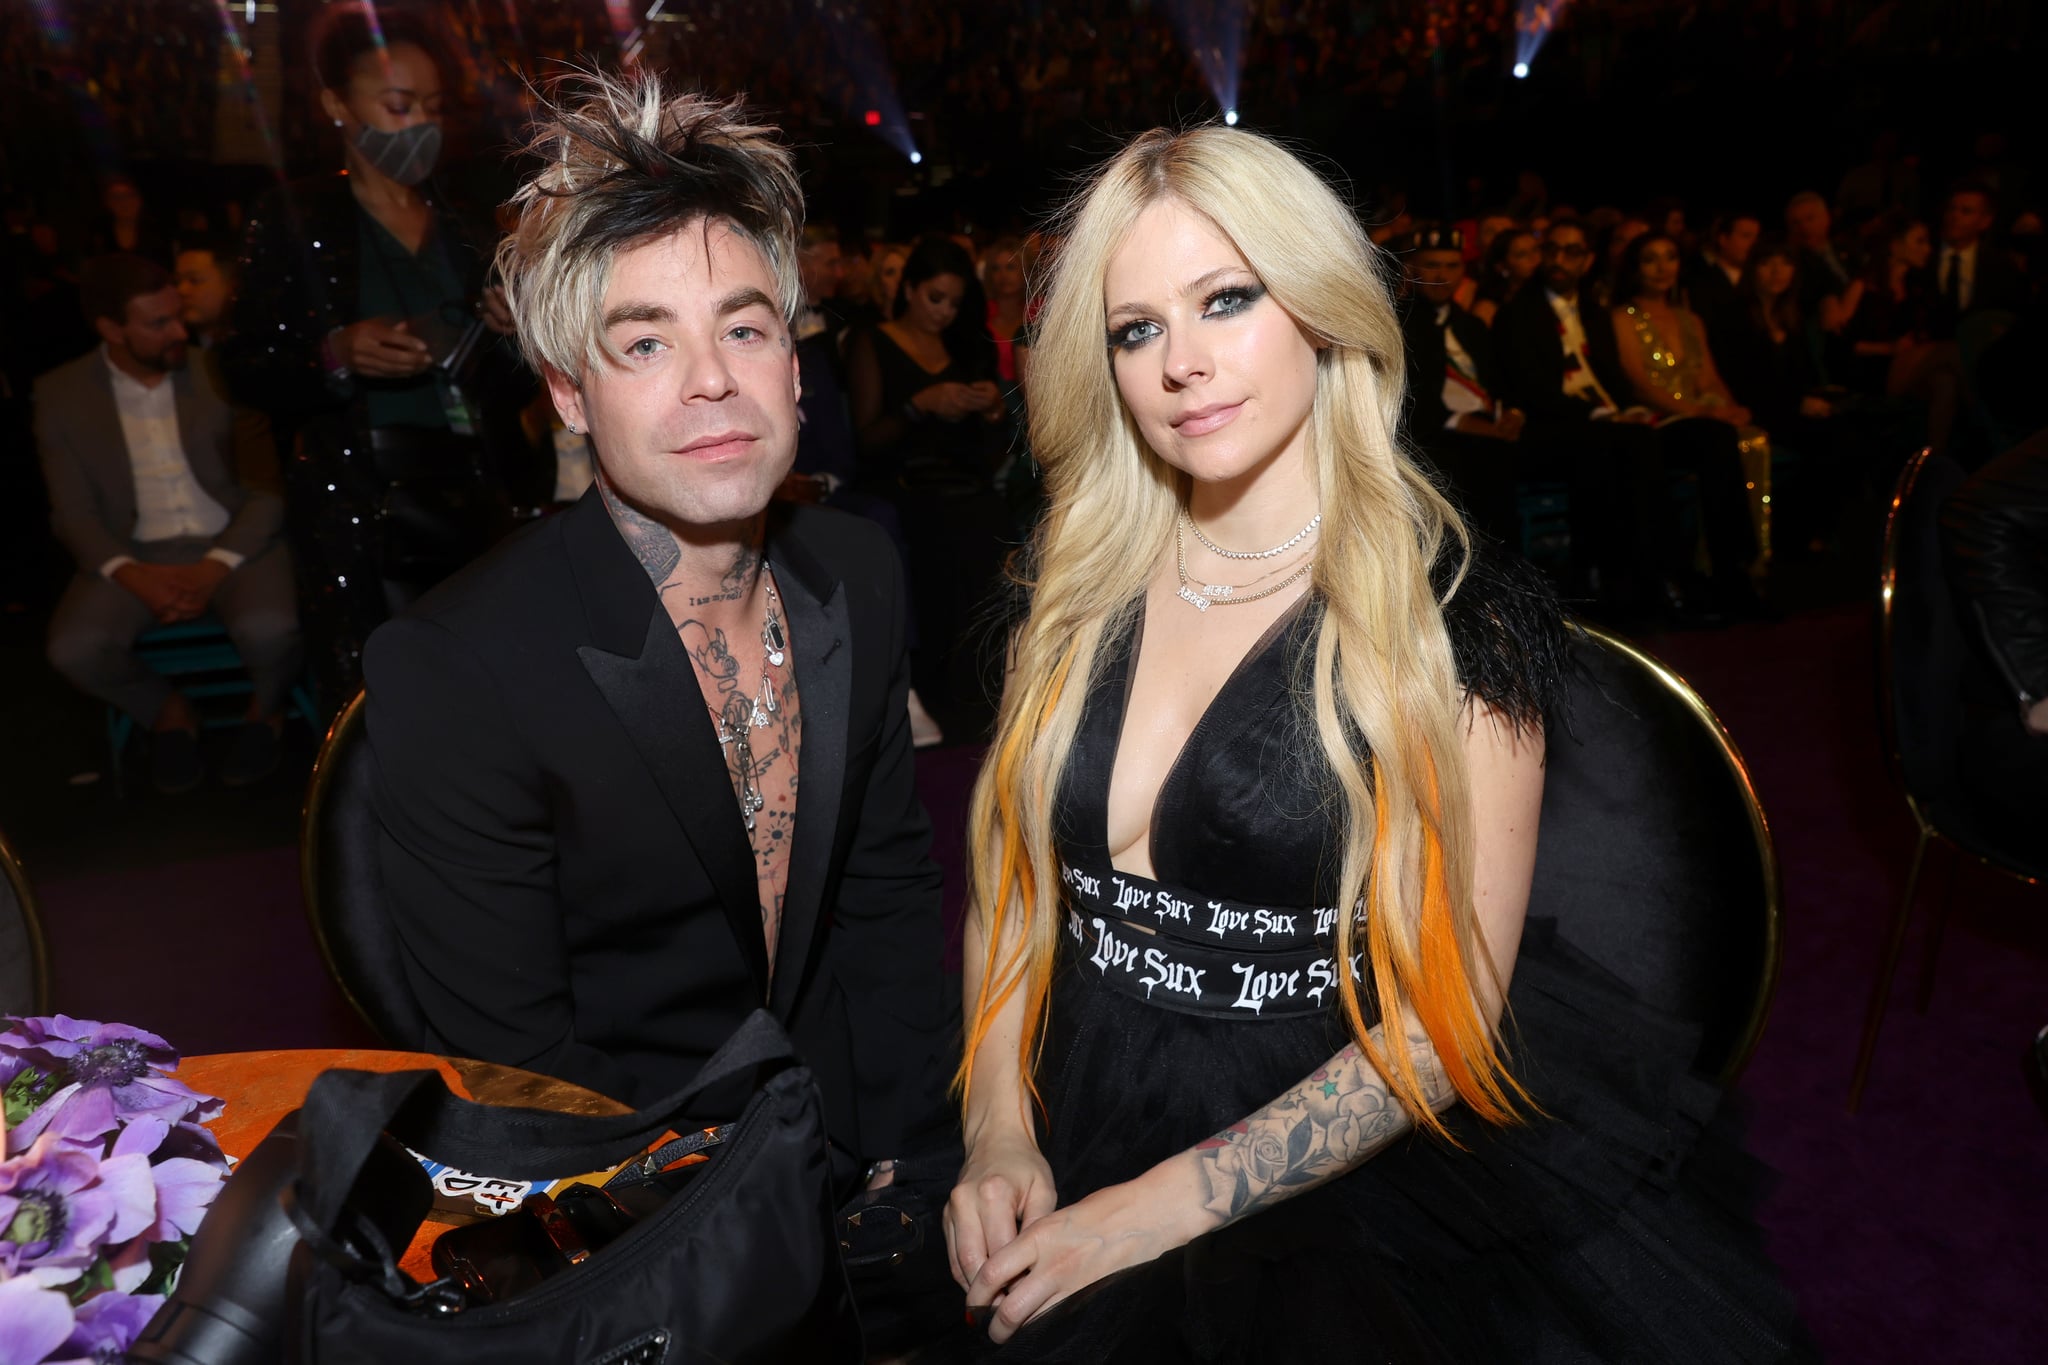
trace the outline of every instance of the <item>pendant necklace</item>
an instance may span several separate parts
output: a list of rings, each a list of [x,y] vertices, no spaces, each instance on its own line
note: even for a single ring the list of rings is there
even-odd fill
[[[731,746],[740,782],[739,802],[747,832],[753,832],[756,814],[765,804],[751,747],[751,731],[767,727],[779,710],[779,701],[769,669],[782,667],[787,657],[787,637],[777,609],[779,601],[773,581],[764,565],[763,578],[767,599],[761,635],[764,652],[761,679],[746,719],[737,726],[730,724],[723,712],[707,703],[717,727],[720,746]]]
[[[1269,586],[1254,592],[1244,592],[1245,585],[1210,583],[1200,585],[1199,590],[1188,572],[1183,529],[1193,527],[1192,519],[1183,511],[1176,525],[1176,564],[1179,583],[1176,596],[1204,613],[1213,605],[1233,605],[1250,603],[1278,593],[1306,576],[1312,568],[1312,555],[1304,558],[1300,566]],[[1217,551],[1235,558],[1261,559],[1276,554],[1297,543],[1314,529],[1321,519],[1319,514],[1316,520],[1290,541],[1274,550],[1248,554]],[[1207,545],[1206,539],[1196,530],[1197,538]]]

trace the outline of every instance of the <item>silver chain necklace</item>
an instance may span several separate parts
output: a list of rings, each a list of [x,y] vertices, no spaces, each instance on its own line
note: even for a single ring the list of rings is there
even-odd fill
[[[1274,595],[1305,577],[1312,569],[1312,556],[1306,558],[1298,568],[1264,589],[1240,595],[1241,585],[1203,584],[1198,592],[1188,572],[1184,539],[1181,526],[1176,524],[1176,559],[1179,585],[1175,595],[1204,613],[1213,605],[1233,605],[1250,603]],[[1182,516],[1182,521],[1191,524],[1191,519]]]
[[[1241,552],[1224,549],[1213,542],[1204,534],[1189,512],[1182,510],[1181,519],[1203,547],[1222,558],[1243,561],[1262,560],[1277,556],[1296,546],[1317,530],[1323,517],[1320,512],[1299,532],[1285,542],[1266,550],[1255,552]]]
[[[783,666],[787,657],[787,637],[777,611],[778,595],[764,565],[763,574],[767,602],[761,634],[764,652],[760,683],[745,722],[737,727],[729,724],[723,711],[706,703],[716,724],[719,744],[732,747],[741,785],[739,803],[747,832],[755,829],[755,817],[765,804],[751,747],[751,731],[767,727],[779,710],[779,701],[769,669]]]

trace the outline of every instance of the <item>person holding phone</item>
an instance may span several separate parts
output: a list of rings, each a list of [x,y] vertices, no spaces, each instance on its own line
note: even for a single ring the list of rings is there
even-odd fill
[[[994,475],[1014,433],[997,377],[997,347],[986,326],[987,307],[970,255],[954,240],[933,234],[911,248],[884,322],[853,334],[848,347],[849,397],[863,481],[895,503],[908,545],[917,630],[912,659],[914,687],[944,729],[976,730],[984,716],[954,713],[979,702],[972,650],[961,647],[976,610],[998,576],[1008,530],[1007,509],[995,489]]]
[[[345,170],[284,188],[253,212],[232,341],[223,347],[223,368],[238,400],[268,411],[277,430],[287,506],[287,532],[300,568],[309,650],[323,707],[338,710],[360,686],[362,644],[376,626],[496,542],[513,524],[506,478],[525,469],[517,415],[535,385],[510,341],[511,317],[463,223],[432,191],[430,181],[442,148],[447,62],[437,32],[424,17],[398,7],[330,6],[314,29],[311,54],[322,112],[340,133]]]

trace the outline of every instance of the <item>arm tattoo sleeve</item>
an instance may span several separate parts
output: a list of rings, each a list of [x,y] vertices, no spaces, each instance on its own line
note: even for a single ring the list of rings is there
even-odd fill
[[[1205,1206],[1221,1226],[1349,1171],[1408,1131],[1413,1123],[1384,1080],[1352,1043],[1312,1074],[1257,1112],[1197,1145],[1193,1153],[1206,1191]],[[1426,1037],[1412,1032],[1407,1041],[1433,1108],[1445,1106],[1454,1095]],[[1377,1027],[1371,1031],[1384,1047],[1384,1033]]]

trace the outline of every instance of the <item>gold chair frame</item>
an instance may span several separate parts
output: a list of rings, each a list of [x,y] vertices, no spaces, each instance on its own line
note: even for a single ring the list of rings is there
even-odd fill
[[[1916,839],[1906,884],[1887,931],[1879,972],[1870,997],[1846,1107],[1849,1114],[1857,1113],[1873,1061],[1917,895],[1928,847],[1936,841],[1992,869],[2030,885],[2039,884],[2033,875],[1962,846],[1942,831],[1907,783],[1898,737],[1892,662],[1895,630],[1894,599],[1898,584],[1901,529],[1905,509],[1933,453],[1929,446],[1916,453],[1902,469],[1887,508],[1879,574],[1879,611],[1876,672],[1882,745],[1892,777],[1903,797],[1916,826]],[[1952,896],[1944,895],[1935,907],[1928,941],[1924,948],[1917,1007],[1921,1014],[1928,1012]]]
[[[0,877],[4,877],[20,908],[30,955],[30,975],[33,1012],[38,1015],[50,1014],[51,974],[48,944],[35,898],[25,871],[16,852],[3,833],[0,833]]]
[[[1575,622],[1575,628],[1607,650],[1624,657],[1682,703],[1713,742],[1744,803],[1756,849],[1764,887],[1764,936],[1763,970],[1750,1006],[1748,1019],[1718,1079],[1724,1087],[1733,1085],[1746,1067],[1765,1030],[1780,974],[1783,951],[1783,892],[1782,871],[1768,821],[1746,763],[1727,728],[1697,690],[1667,664],[1631,642],[1591,625]]]
[[[382,1032],[352,990],[348,981],[339,969],[319,910],[320,832],[322,816],[333,780],[339,746],[358,741],[366,722],[366,692],[359,690],[331,723],[312,768],[302,812],[300,836],[301,888],[310,927],[326,970],[353,1011],[381,1038]]]

